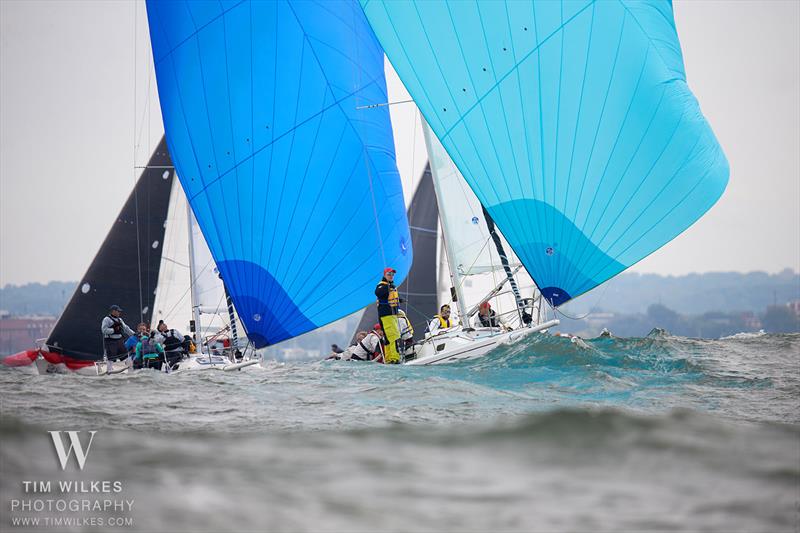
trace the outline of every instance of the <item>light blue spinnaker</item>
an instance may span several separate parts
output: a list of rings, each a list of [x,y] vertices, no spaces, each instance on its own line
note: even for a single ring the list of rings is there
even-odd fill
[[[386,101],[383,54],[356,1],[195,2],[149,0],[147,7],[161,106],[169,148],[184,190],[250,339],[259,347],[285,340],[345,316],[374,301],[373,291],[386,264],[394,267],[402,281],[413,259],[388,110],[384,108],[360,110],[356,107]]]
[[[401,2],[361,0],[365,13],[393,65],[427,121],[549,301],[557,306],[595,287],[664,245],[692,224],[716,202],[728,182],[728,163],[687,84],[670,1],[664,0],[634,1],[415,1]]]

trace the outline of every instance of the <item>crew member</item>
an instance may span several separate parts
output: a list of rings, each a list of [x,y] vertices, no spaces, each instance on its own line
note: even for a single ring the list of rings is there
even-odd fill
[[[400,363],[400,357],[397,342],[401,337],[397,319],[397,311],[400,301],[399,295],[393,281],[396,271],[390,267],[385,268],[383,277],[376,287],[375,292],[377,299],[379,322],[382,326],[386,341],[386,347],[383,361],[387,364],[395,364]]]
[[[405,355],[414,343],[414,331],[413,326],[405,313],[402,309],[398,308],[397,311],[397,320],[400,333],[400,344],[403,352]]]
[[[171,365],[173,365],[182,359],[188,350],[183,335],[178,331],[174,329],[170,329],[164,321],[160,320],[156,331],[155,341],[163,346],[165,353],[167,362]]]
[[[367,361],[374,360],[377,362],[383,362],[382,357],[382,347],[384,335],[380,324],[375,324],[370,332],[365,334],[362,338],[358,339],[356,343],[345,350],[338,354],[332,354],[331,358],[344,360]]]
[[[138,344],[140,336],[147,336],[150,334],[149,329],[149,325],[146,323],[139,323],[137,326],[135,335],[128,337],[124,344],[130,358],[134,357],[136,346]]]
[[[434,316],[428,326],[428,331],[432,336],[442,331],[455,326],[455,321],[451,319],[451,307],[447,304],[443,304],[440,309],[440,313]]]
[[[503,321],[501,317],[497,315],[495,311],[491,309],[491,304],[487,301],[485,301],[480,304],[478,314],[475,323],[475,327],[500,327],[508,330],[512,329]]]
[[[127,353],[124,342],[126,337],[134,336],[134,332],[124,322],[121,317],[122,309],[117,305],[112,305],[109,309],[109,314],[104,317],[101,323],[101,330],[103,337],[105,354],[108,360],[115,360],[126,356]]]
[[[155,340],[155,332],[148,334],[143,334],[139,336],[139,341],[136,346],[133,361],[133,368],[152,368],[161,371],[162,365],[166,358],[163,346]]]

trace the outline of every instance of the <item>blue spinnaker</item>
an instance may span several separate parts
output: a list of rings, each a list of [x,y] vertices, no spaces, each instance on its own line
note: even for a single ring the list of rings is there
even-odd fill
[[[729,170],[726,158],[687,83],[670,1],[665,0],[623,1],[415,1],[401,2],[361,0],[365,13],[398,74],[439,139],[550,303],[557,306],[597,286],[667,243],[691,225],[717,201],[727,184]]]
[[[386,264],[395,267],[399,280],[405,277],[413,257],[388,110],[357,107],[387,101],[383,52],[356,1],[322,2],[291,0],[268,2],[233,1],[209,2],[151,0],[146,3],[161,106],[169,148],[183,188],[250,339],[259,347],[285,340],[336,320],[374,301],[373,291]]]

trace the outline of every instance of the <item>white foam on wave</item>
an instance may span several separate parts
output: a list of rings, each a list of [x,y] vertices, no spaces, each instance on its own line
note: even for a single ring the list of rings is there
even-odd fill
[[[728,336],[720,337],[720,340],[739,339],[744,339],[757,338],[766,335],[766,332],[762,329],[757,332],[741,332]]]

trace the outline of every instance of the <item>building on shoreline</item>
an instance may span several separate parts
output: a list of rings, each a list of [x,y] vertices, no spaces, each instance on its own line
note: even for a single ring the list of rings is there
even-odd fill
[[[7,355],[34,348],[36,347],[36,341],[47,337],[57,321],[57,317],[36,315],[26,316],[12,316],[8,312],[0,310],[0,355]]]

